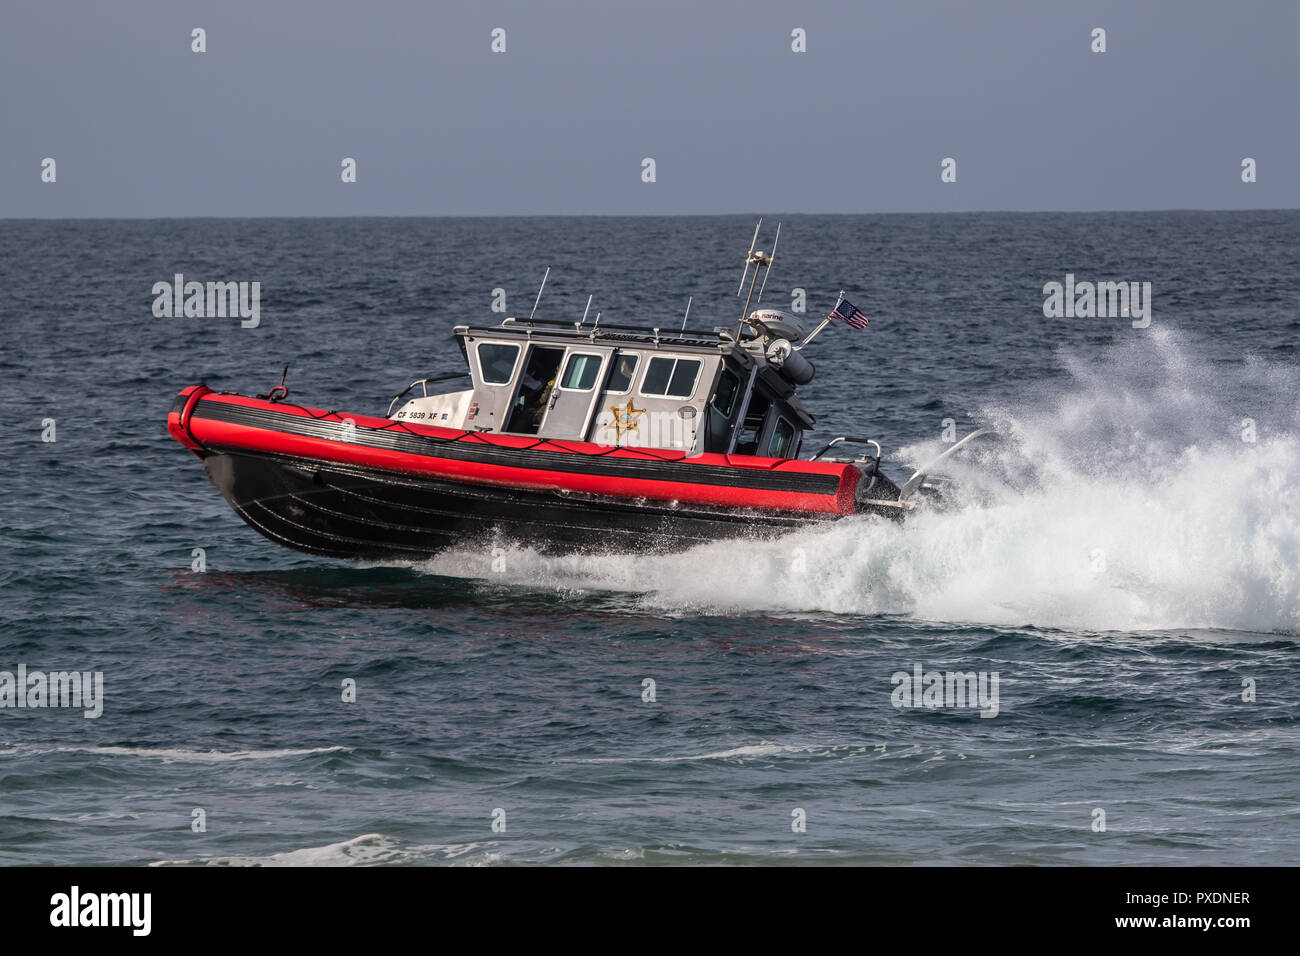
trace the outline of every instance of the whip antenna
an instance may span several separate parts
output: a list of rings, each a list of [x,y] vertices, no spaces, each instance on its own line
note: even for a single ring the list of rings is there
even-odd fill
[[[764,274],[764,288],[766,281],[766,275],[770,273],[770,267],[773,260],[772,256],[765,255],[761,250],[755,251],[755,247],[759,228],[756,227],[754,239],[752,240],[750,250],[746,258],[745,272],[742,278],[741,288],[743,292],[744,277],[749,275],[749,265],[754,265],[754,271],[750,283],[745,305],[742,311],[737,332],[737,340],[741,338],[749,313],[750,305],[761,270],[765,265],[769,272]],[[777,238],[779,241],[780,224],[778,224]],[[761,228],[761,218],[758,224]],[[761,289],[759,295],[761,301]]]
[[[745,280],[748,275],[748,271],[758,234],[762,224],[761,216],[756,226],[749,250],[746,257],[744,270],[741,282],[738,288],[737,297],[741,294],[743,290]]]
[[[760,304],[767,279],[770,275],[771,264],[774,262],[781,228],[781,223],[779,222],[770,257],[767,262],[767,270],[764,276],[763,282],[759,290],[758,298],[755,304]]]
[[[538,292],[532,312],[530,312],[529,321],[533,320],[537,306],[540,301],[541,296],[549,274],[549,265],[546,269],[541,285]]]

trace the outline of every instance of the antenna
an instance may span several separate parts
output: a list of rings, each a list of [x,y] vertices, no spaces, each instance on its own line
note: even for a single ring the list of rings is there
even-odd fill
[[[601,314],[599,310],[593,325],[593,332],[595,331],[599,324]]]
[[[768,266],[767,271],[764,275],[764,279],[762,285],[760,286],[758,298],[755,304],[761,304],[762,295],[765,288],[766,281],[770,275],[770,268],[775,259],[777,247],[779,243],[779,238],[781,225],[778,221],[778,227],[774,241],[771,255],[768,259]]]
[[[577,325],[577,329],[580,330],[587,316],[593,296],[589,294],[588,301],[582,318]]]
[[[541,296],[549,274],[549,265],[546,269],[539,291],[537,295],[533,309],[530,313],[529,322],[533,320],[537,306],[540,301]]]
[[[749,314],[749,307],[754,294],[754,288],[757,283],[760,271],[764,265],[768,268],[768,273],[764,277],[764,287],[766,280],[766,276],[769,272],[774,257],[765,255],[761,250],[755,251],[754,246],[756,242],[758,231],[756,227],[754,239],[751,243],[750,251],[747,255],[744,275],[748,277],[748,268],[751,264],[755,266],[744,308],[743,308],[737,332],[737,341],[741,336]],[[780,225],[778,225],[777,238],[779,240]],[[744,280],[743,276],[741,286],[743,291]],[[775,244],[772,251],[775,252]],[[759,223],[761,227],[761,218]]]
[[[745,280],[748,275],[748,269],[762,222],[761,216],[755,228],[754,234],[745,262],[745,267],[740,285],[738,288],[737,296],[739,296],[743,290]]]
[[[693,295],[688,297],[688,302],[683,319],[681,331],[685,332],[687,320],[693,299]]]

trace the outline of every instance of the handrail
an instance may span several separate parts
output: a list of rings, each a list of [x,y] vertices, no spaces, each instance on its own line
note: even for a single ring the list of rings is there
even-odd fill
[[[612,330],[642,332],[652,337],[656,332],[662,336],[702,336],[715,339],[719,337],[718,330],[686,329],[658,329],[651,327],[603,323],[595,331]],[[541,325],[574,329],[575,323],[570,321],[537,319],[524,319],[516,317],[510,317],[503,320],[499,328],[517,324],[522,325]],[[588,334],[594,330],[576,329],[579,334]],[[488,329],[493,327],[477,327]]]
[[[882,454],[880,444],[872,439],[847,436],[841,436],[834,439],[824,447],[812,456],[809,460],[813,461],[817,460],[834,446],[842,442],[851,442],[871,445],[875,447],[876,453],[875,458],[878,462]]]
[[[422,398],[428,396],[427,383],[443,381],[470,376],[470,372],[465,372],[425,378],[413,382],[390,402],[385,417],[391,417],[393,406],[418,385],[424,386]]]

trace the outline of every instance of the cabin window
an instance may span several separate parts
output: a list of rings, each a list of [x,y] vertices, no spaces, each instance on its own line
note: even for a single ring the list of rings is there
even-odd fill
[[[768,411],[771,404],[771,399],[756,389],[752,395],[743,421],[738,429],[735,447],[735,453],[745,455],[759,455],[759,440]]]
[[[562,388],[585,391],[590,389],[595,385],[602,361],[600,355],[582,354],[574,353],[569,356],[562,382]]]
[[[486,384],[500,385],[509,384],[513,378],[513,374],[519,351],[519,346],[511,344],[493,344],[485,343],[479,345],[477,351],[482,381]]]
[[[611,369],[606,387],[607,392],[625,393],[629,391],[638,365],[638,356],[632,353],[624,353],[620,352]]]
[[[779,458],[785,458],[789,457],[795,433],[794,427],[784,418],[778,418],[769,445],[769,456]]]
[[[712,401],[713,407],[729,421],[735,409],[737,399],[740,389],[740,379],[730,371],[724,369],[721,376]]]
[[[650,360],[641,388],[642,395],[688,398],[694,393],[696,383],[702,363],[697,360],[656,356]]]

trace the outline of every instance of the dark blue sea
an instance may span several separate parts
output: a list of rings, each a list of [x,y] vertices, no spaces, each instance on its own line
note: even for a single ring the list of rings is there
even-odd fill
[[[989,425],[1003,436],[951,466],[960,507],[900,524],[862,517],[772,540],[713,543],[679,555],[546,556],[514,546],[498,558],[473,545],[421,564],[353,565],[285,551],[242,524],[164,423],[173,395],[185,385],[264,393],[287,362],[293,402],[376,415],[413,379],[462,370],[451,327],[493,321],[493,289],[505,289],[509,313],[527,315],[549,265],[538,317],[579,319],[590,293],[603,321],[676,327],[691,295],[691,326],[733,325],[753,217],[0,221],[0,528],[0,670],[102,672],[102,715],[69,708],[0,708],[0,864],[1300,864],[1300,212],[784,216],[765,304],[788,309],[803,288],[810,326],[843,291],[872,321],[866,331],[832,326],[807,349],[819,372],[803,399],[818,421],[805,452],[842,433],[878,438],[895,479],[956,434]],[[196,281],[260,281],[260,320],[154,317],[152,286],[179,273]],[[1138,329],[1129,316],[1045,318],[1043,286],[1080,281],[1151,282],[1151,324]],[[921,672],[998,674],[996,715],[956,706],[897,706],[895,674]]]

